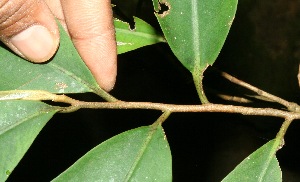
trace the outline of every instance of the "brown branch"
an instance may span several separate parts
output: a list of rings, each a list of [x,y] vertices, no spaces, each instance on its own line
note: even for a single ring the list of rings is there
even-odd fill
[[[64,108],[61,112],[72,112],[79,109],[83,108],[98,109],[146,109],[166,111],[173,112],[209,112],[232,113],[237,113],[245,115],[251,115],[270,116],[284,118],[300,119],[300,113],[294,112],[285,111],[271,108],[252,108],[241,106],[228,105],[216,104],[191,105],[183,105],[165,104],[161,103],[139,102],[126,102],[122,101],[112,102],[90,102],[76,101],[69,107]]]
[[[286,107],[289,111],[298,112],[300,111],[300,107],[298,104],[291,102],[289,102],[283,99],[271,94],[264,91],[243,81],[236,78],[231,75],[227,74],[229,73],[223,72],[218,70],[223,77],[230,81],[234,83],[250,90],[256,93],[261,96],[266,98],[270,100],[278,103]]]
[[[251,103],[252,101],[248,99],[241,97],[234,96],[230,95],[222,94],[217,94],[218,97],[224,100],[235,102],[242,103]]]
[[[216,91],[216,90],[210,88],[206,88],[206,92],[208,92],[214,94],[218,97],[224,100],[233,102],[244,103],[251,103],[252,101],[246,98],[242,97],[234,96],[220,93],[220,91]]]
[[[59,102],[66,103],[72,105],[68,107],[61,107],[60,112],[66,113],[67,112],[72,112],[82,108],[99,109],[143,109],[160,110],[167,113],[176,112],[210,112],[233,113],[237,113],[245,115],[253,115],[268,116],[279,117],[292,120],[296,119],[300,119],[300,112],[294,111],[286,111],[270,108],[255,108],[240,106],[229,105],[215,104],[210,103],[201,105],[185,105],[165,104],[161,103],[141,102],[127,102],[123,101],[107,102],[86,102],[73,99],[65,95],[59,95],[53,94],[49,92],[37,90],[15,90],[11,91],[4,91],[0,92],[0,100],[51,100],[55,102]]]

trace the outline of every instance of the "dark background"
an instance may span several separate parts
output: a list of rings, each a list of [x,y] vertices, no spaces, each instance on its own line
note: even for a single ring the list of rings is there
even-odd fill
[[[300,0],[277,0],[271,1],[249,0],[240,0],[237,14],[226,42],[214,66],[268,92],[293,102],[299,102],[299,84],[297,78],[300,55]],[[220,181],[240,162],[253,151],[274,138],[282,123],[282,119],[267,117],[243,116],[236,114],[204,113],[174,113],[163,125],[171,148],[173,159],[173,175],[174,181]],[[11,175],[8,181],[49,181],[62,172],[93,147],[105,140],[124,131],[153,123],[161,113],[157,111],[137,110],[82,110],[69,114],[58,114],[54,116],[40,134],[22,160]],[[126,101],[144,101],[179,104],[199,104],[198,97],[194,87],[191,75],[176,59],[166,44],[158,44],[120,55],[118,59],[118,74],[116,86],[111,93],[117,98]],[[289,129],[285,138],[286,144],[277,154],[283,173],[284,182],[300,181],[300,156],[298,151],[300,146],[299,136],[300,130],[299,122],[295,121]],[[219,98],[215,92],[239,96],[252,93],[225,80],[210,68],[205,74],[204,84],[210,101],[216,103],[234,104]],[[117,7],[116,13],[128,21],[132,21],[131,15],[135,15],[148,22],[159,30],[150,1],[132,0],[131,2],[116,1]],[[246,105],[256,107],[281,107],[275,104],[257,101]],[[92,94],[71,95],[78,99],[96,101],[100,99]]]

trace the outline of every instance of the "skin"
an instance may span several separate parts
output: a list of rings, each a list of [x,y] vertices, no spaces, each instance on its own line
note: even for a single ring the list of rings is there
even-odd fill
[[[110,0],[79,0],[75,1],[71,0],[0,0],[0,40],[10,48],[13,52],[28,60],[37,63],[45,62],[51,58],[57,50],[59,43],[59,34],[57,25],[55,19],[56,18],[60,21],[69,34],[78,52],[91,71],[97,81],[102,88],[108,91],[112,89],[114,85],[116,77],[117,57],[116,48],[115,33],[113,23],[111,4]]]

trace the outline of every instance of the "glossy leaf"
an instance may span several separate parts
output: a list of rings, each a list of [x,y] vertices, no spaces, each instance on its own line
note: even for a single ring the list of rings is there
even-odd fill
[[[105,182],[110,181],[141,181],[145,182],[150,181],[161,181],[165,182],[172,181],[171,160],[171,155],[169,146],[161,126],[154,128],[151,126],[145,126],[122,133],[104,142],[93,149],[80,159],[67,170],[52,181],[61,181],[63,182],[68,181],[77,182],[86,181],[101,181]]]
[[[192,0],[188,1],[170,0],[153,0],[154,8],[156,12],[156,15],[167,41],[173,52],[179,60],[193,75],[195,84],[200,98],[203,102],[207,102],[203,92],[202,83],[202,77],[204,72],[208,65],[212,65],[215,61],[224,43],[232,23],[234,19],[238,0]]]
[[[266,144],[261,147],[245,159],[230,173],[221,182],[234,182],[238,181],[257,182],[282,182],[282,175],[280,167],[277,159],[275,155],[276,152],[279,147],[279,143],[275,140],[271,140]]]
[[[15,89],[24,90],[45,90],[54,93],[66,93],[99,92],[99,87],[89,70],[80,57],[73,45],[70,39],[61,26],[60,29],[60,46],[56,54],[50,62],[43,64],[36,64],[26,61],[9,51],[4,46],[0,46],[0,68],[1,66],[0,73],[1,77],[0,82],[0,90],[11,90]],[[136,25],[136,30],[130,30],[128,24],[120,21],[115,20],[118,47],[119,53],[121,53],[136,49],[143,46],[153,44],[164,40],[149,24],[135,17]]]
[[[120,54],[145,46],[150,45],[161,42],[165,42],[164,38],[150,25],[142,20],[136,17],[134,17],[135,24],[135,28],[131,29],[129,24],[125,22],[120,21],[122,20],[115,19],[114,23],[116,31],[116,36],[117,42],[118,54]]]
[[[0,82],[0,90],[11,90],[15,89],[24,90],[45,90],[54,93],[70,93],[93,92],[99,91],[99,87],[89,70],[81,59],[68,36],[60,26],[60,46],[54,58],[46,64],[35,64],[24,60],[18,56],[13,54],[5,48],[0,46],[0,73],[1,77]]]
[[[158,3],[159,0],[154,0],[155,10],[158,12],[163,3],[169,9],[162,13],[156,13],[158,19],[168,43],[174,53],[185,67],[192,72],[195,71],[200,71],[194,69],[197,67],[204,69],[213,63],[218,55],[224,43],[234,18],[237,5],[237,0],[229,0],[225,1],[221,0],[193,0],[189,1],[167,0],[160,0],[161,3]]]
[[[25,101],[12,100],[8,101],[0,101],[0,111],[1,109],[0,118],[0,181],[5,181],[24,155],[31,145],[41,130],[50,119],[57,110],[53,107],[41,102],[35,101]]]

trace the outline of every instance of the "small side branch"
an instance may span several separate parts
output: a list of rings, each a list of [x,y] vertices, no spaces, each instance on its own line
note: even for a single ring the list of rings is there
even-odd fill
[[[249,103],[254,102],[246,98],[234,96],[220,93],[220,91],[216,91],[216,90],[210,88],[206,88],[206,89],[209,93],[213,93],[214,94],[218,97],[224,100],[229,101],[241,103]]]
[[[264,91],[243,81],[236,78],[229,74],[225,72],[219,71],[222,76],[231,82],[232,82],[243,87],[248,89],[256,93],[261,96],[266,98],[270,100],[278,103],[284,106],[289,110],[294,112],[298,112],[300,111],[300,107],[299,105],[295,103],[289,102],[283,99],[271,94]]]

